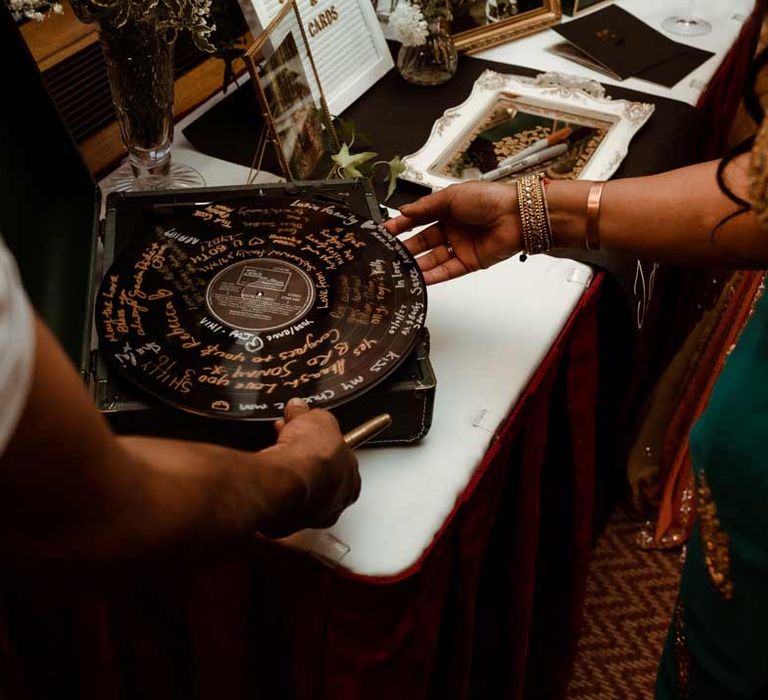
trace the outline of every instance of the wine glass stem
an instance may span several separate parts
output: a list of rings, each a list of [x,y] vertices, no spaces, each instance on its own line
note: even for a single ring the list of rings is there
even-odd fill
[[[696,10],[696,0],[689,0],[688,5],[688,10],[687,15],[685,19],[689,22],[694,22],[696,18],[695,12]]]

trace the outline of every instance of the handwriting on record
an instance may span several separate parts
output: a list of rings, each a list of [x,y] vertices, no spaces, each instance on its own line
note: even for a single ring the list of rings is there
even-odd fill
[[[343,206],[310,198],[270,197],[241,197],[167,212],[161,210],[147,214],[147,227],[108,270],[97,297],[96,320],[101,350],[121,373],[143,390],[181,409],[205,415],[235,419],[273,420],[281,416],[286,401],[296,395],[317,406],[333,407],[359,395],[392,373],[412,350],[426,316],[426,295],[423,279],[413,256],[378,224],[361,219]]]

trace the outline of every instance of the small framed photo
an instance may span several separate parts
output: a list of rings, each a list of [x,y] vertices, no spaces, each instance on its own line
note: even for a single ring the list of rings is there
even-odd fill
[[[418,151],[402,159],[406,169],[401,178],[438,190],[461,181],[479,179],[510,180],[532,172],[543,172],[552,179],[607,179],[616,171],[626,154],[632,138],[653,113],[655,105],[607,98],[600,84],[591,80],[555,73],[546,73],[533,78],[498,73],[488,70],[478,78],[468,99],[459,106],[449,109],[437,120],[425,145]]]
[[[279,163],[285,177],[290,180],[325,179],[330,169],[330,152],[338,150],[339,144],[299,14],[294,0],[288,0],[280,12],[246,52],[245,58],[269,133],[269,139],[274,145]]]
[[[383,34],[373,3],[369,0],[295,0],[303,22],[303,29],[316,64],[316,69],[324,88],[328,106],[333,115],[338,115],[371,87],[394,66],[392,56]],[[258,37],[284,8],[285,0],[238,0],[253,35]]]
[[[452,0],[450,4],[453,16],[451,31],[456,47],[460,52],[471,54],[541,31],[559,22],[561,17],[560,0]]]
[[[398,0],[372,0],[376,15],[380,22],[387,22],[396,5]]]

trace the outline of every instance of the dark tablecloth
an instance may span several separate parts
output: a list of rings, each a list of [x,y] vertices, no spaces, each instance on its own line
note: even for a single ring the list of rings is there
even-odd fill
[[[406,82],[394,68],[340,115],[343,119],[353,121],[358,132],[368,134],[373,149],[384,159],[415,152],[424,144],[434,122],[447,109],[458,105],[469,96],[474,82],[484,70],[531,76],[541,72],[527,68],[461,56],[456,76],[444,85],[429,87],[416,86]],[[660,172],[691,162],[695,155],[697,134],[693,127],[697,119],[696,109],[684,103],[614,86],[606,86],[607,94],[612,98],[654,103],[657,107],[655,113],[633,141],[632,148],[615,177],[627,177]],[[184,135],[197,150],[212,156],[250,167],[264,125],[252,86],[247,82],[185,128]],[[388,204],[395,206],[425,193],[426,189],[400,180],[396,194]]]

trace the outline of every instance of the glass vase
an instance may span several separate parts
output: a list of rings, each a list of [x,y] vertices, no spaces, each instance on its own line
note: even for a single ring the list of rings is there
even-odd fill
[[[122,140],[128,152],[128,160],[105,180],[102,187],[107,191],[131,191],[204,186],[204,180],[194,169],[171,161],[171,146],[173,137],[174,67],[175,33],[159,30],[152,18],[117,28],[105,22],[100,23],[99,35]]]
[[[458,63],[458,56],[456,48],[448,29],[448,21],[442,17],[428,21],[428,33],[425,43],[417,46],[411,46],[401,45],[397,58],[397,68],[406,81],[419,85],[438,85],[446,82],[452,78],[456,71]]]

